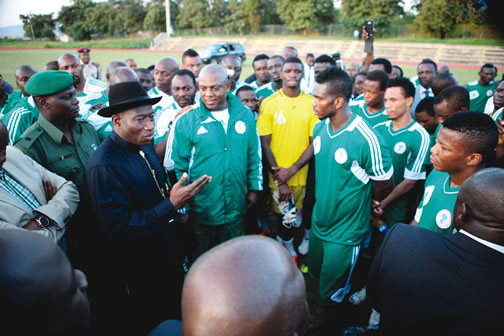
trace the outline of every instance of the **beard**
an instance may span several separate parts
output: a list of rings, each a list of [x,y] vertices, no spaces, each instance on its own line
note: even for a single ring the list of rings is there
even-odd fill
[[[71,75],[73,76],[73,85],[76,86],[79,84],[80,84],[81,80],[79,76],[75,75]]]

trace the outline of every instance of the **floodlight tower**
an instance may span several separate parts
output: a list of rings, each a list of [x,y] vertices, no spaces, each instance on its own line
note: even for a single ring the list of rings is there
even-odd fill
[[[165,8],[166,16],[166,31],[169,37],[170,35],[170,38],[173,34],[174,33],[173,30],[171,23],[170,10],[170,2],[169,0],[165,0],[165,4],[166,10]]]

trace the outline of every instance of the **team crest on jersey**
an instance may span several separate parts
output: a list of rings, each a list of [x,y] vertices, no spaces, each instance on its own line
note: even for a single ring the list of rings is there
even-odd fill
[[[344,148],[340,148],[336,150],[335,154],[335,158],[336,162],[340,164],[344,164],[347,161],[348,157],[346,150]]]
[[[479,92],[477,91],[471,91],[469,92],[470,98],[471,100],[475,99],[479,97]]]
[[[394,149],[395,153],[399,154],[403,154],[406,150],[406,144],[403,142],[399,142],[395,144]]]
[[[436,223],[439,228],[443,229],[447,229],[451,226],[452,222],[452,215],[450,211],[446,209],[443,209],[438,212],[436,216]]]
[[[237,121],[235,124],[235,131],[239,134],[244,134],[246,130],[246,126],[244,122],[242,121]]]
[[[489,97],[491,96],[495,93],[494,92],[493,90],[487,90],[486,94],[488,98]]]
[[[318,136],[313,140],[314,154],[315,154],[319,153],[321,145],[320,141],[320,136]]]

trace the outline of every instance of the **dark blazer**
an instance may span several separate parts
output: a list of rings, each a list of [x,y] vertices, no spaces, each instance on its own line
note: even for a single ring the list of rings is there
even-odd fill
[[[461,233],[450,235],[443,235],[420,228],[398,223],[388,233],[375,258],[368,277],[367,294],[372,306],[381,313],[380,330],[385,335],[397,334],[408,335],[418,334],[429,335],[439,334],[448,335],[504,335],[504,254],[488,247]]]

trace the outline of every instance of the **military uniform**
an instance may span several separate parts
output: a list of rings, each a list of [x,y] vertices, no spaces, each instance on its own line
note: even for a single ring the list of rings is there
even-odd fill
[[[72,132],[74,143],[70,143],[64,136],[64,133],[50,122],[41,114],[36,122],[26,130],[21,139],[16,142],[15,146],[43,166],[53,172],[75,183],[80,192],[84,185],[84,168],[90,155],[96,150],[100,142],[97,134],[92,125],[85,121],[79,120],[75,120],[72,124]]]
[[[94,248],[96,233],[93,227],[94,222],[90,217],[89,206],[85,196],[84,172],[88,159],[97,148],[100,142],[94,127],[86,121],[71,118],[67,120],[73,139],[73,143],[69,142],[62,131],[43,116],[44,111],[41,111],[38,120],[24,132],[21,138],[16,142],[15,146],[42,166],[67,180],[74,182],[81,197],[78,208],[67,231],[68,254],[73,266],[82,270],[92,279],[95,275],[92,268],[97,256]],[[53,95],[64,90],[72,88],[73,78],[69,73],[62,71],[44,71],[33,75],[27,83],[25,88],[27,92],[35,96],[44,96]]]

